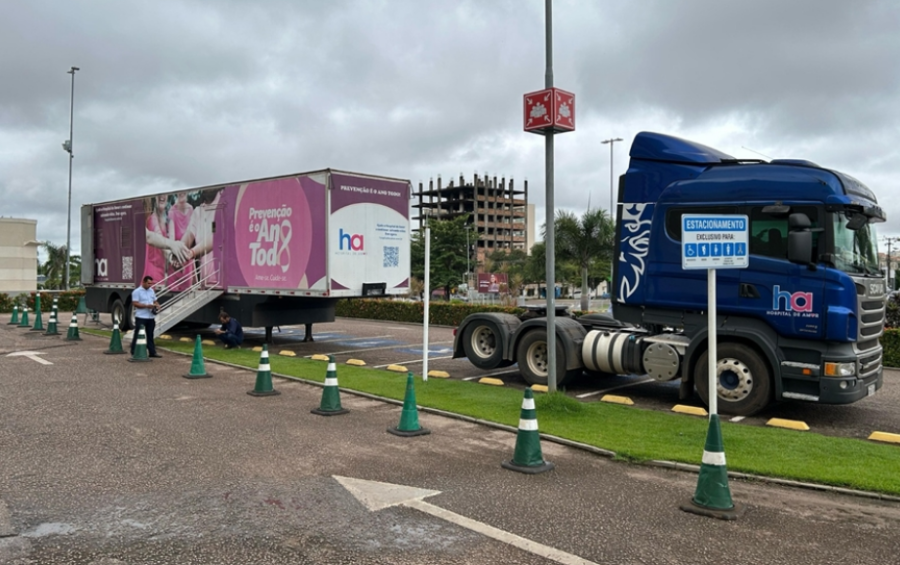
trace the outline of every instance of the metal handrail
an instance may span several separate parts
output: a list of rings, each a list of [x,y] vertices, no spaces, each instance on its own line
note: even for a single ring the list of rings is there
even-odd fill
[[[218,268],[197,281],[185,290],[179,291],[179,298],[161,304],[159,311],[161,312],[178,304],[182,303],[182,299],[191,296],[195,295],[196,291],[205,287],[209,279],[217,279],[219,272]],[[157,298],[164,296],[168,293],[173,292],[167,288]],[[194,273],[191,273],[186,276],[192,277]]]

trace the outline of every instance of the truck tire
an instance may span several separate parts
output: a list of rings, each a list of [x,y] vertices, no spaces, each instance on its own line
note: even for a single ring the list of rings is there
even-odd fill
[[[768,406],[772,397],[772,378],[766,364],[752,348],[738,343],[724,343],[718,347],[717,382],[719,412],[743,416],[751,416]],[[697,392],[705,404],[709,406],[708,375],[708,362],[709,354],[707,350],[700,356],[694,370],[694,379]]]
[[[547,333],[545,329],[536,329],[529,332],[522,338],[517,347],[516,356],[521,375],[529,385],[548,385],[548,370]],[[566,371],[567,362],[565,350],[560,339],[556,339],[556,366],[557,386],[562,386],[573,379],[583,371],[580,369]]]
[[[488,320],[476,320],[466,326],[463,335],[463,347],[465,355],[471,363],[480,369],[492,369],[503,366],[503,359],[502,342],[499,329],[495,322]]]
[[[117,298],[111,303],[110,312],[113,320],[119,320],[119,327],[121,331],[125,331],[132,329],[131,304],[126,305],[121,299]]]

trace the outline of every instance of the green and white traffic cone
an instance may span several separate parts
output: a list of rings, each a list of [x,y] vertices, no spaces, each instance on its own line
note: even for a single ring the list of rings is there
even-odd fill
[[[120,329],[118,324],[118,320],[114,320],[113,329],[108,350],[103,353],[105,354],[124,354]]]
[[[408,437],[431,434],[430,430],[424,428],[419,425],[414,385],[414,378],[412,372],[408,372],[406,388],[403,406],[400,419],[398,426],[386,429],[388,432],[397,436]]]
[[[42,335],[48,336],[59,335],[57,319],[57,313],[55,310],[51,312],[46,332]]]
[[[58,325],[59,320],[58,307],[58,298],[54,297],[53,299],[52,310],[52,316],[56,321]]]
[[[264,343],[260,358],[255,386],[255,388],[246,394],[254,396],[273,396],[281,393],[273,388],[267,345]]]
[[[77,320],[77,315],[73,313],[68,330],[66,341],[81,341],[79,333],[78,325]]]
[[[35,318],[33,326],[30,331],[45,331],[42,320],[41,301],[40,294],[36,294],[35,299],[35,305],[34,314]]]
[[[341,405],[338,381],[335,361],[333,356],[329,355],[329,360],[327,368],[323,391],[319,408],[310,411],[314,414],[328,416],[347,414],[349,410],[343,409]]]
[[[206,372],[202,349],[201,336],[197,334],[196,338],[191,367],[188,374],[183,375],[184,378],[191,379],[209,378],[213,376]]]
[[[697,487],[694,496],[689,503],[680,506],[681,510],[705,516],[726,520],[734,520],[743,512],[743,506],[735,504],[732,500],[728,483],[727,469],[719,418],[718,414],[710,414],[709,426],[699,474]]]
[[[23,305],[20,319],[19,328],[29,328],[30,326],[28,319],[28,307]]]
[[[85,297],[83,294],[79,299],[75,312],[77,314],[86,314],[90,312],[86,306]]]
[[[12,312],[12,316],[10,320],[6,325],[19,325],[19,312],[18,305],[14,303]]]
[[[129,360],[129,362],[147,362],[151,361],[148,354],[146,333],[143,325],[139,325],[137,331],[134,351],[132,356]],[[77,316],[77,314],[73,314],[73,316]]]
[[[529,386],[525,391],[521,410],[516,443],[513,459],[501,463],[503,468],[529,474],[536,474],[551,470],[556,466],[552,463],[544,460],[542,454],[534,398],[532,390]]]

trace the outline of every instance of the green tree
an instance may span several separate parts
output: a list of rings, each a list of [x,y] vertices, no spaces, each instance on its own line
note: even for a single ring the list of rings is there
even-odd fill
[[[432,288],[443,288],[448,301],[451,294],[451,289],[462,283],[467,265],[467,235],[465,227],[470,216],[459,216],[454,219],[430,221],[431,235],[430,281]],[[425,270],[425,251],[424,230],[413,232],[411,242],[411,270],[414,277],[424,280]],[[478,237],[477,233],[469,232],[469,243],[474,244]]]
[[[570,261],[577,266],[581,274],[581,310],[589,309],[589,273],[598,261],[606,261],[608,266],[614,251],[614,234],[615,226],[606,211],[599,209],[592,210],[588,209],[579,219],[574,213],[561,210],[557,211],[555,226],[555,246],[557,257],[562,261]]]
[[[64,245],[58,246],[49,241],[44,241],[40,245],[47,254],[47,260],[38,267],[38,273],[45,276],[44,288],[49,289],[59,289],[63,287],[65,276],[66,254],[66,248]]]

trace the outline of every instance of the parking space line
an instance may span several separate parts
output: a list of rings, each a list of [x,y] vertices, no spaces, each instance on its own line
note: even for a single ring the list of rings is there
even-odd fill
[[[423,363],[423,359],[419,358],[414,360],[391,363],[383,365],[373,366],[372,368],[378,369],[387,367],[391,365],[406,365],[419,363]],[[449,359],[453,356],[444,356],[442,357],[429,357],[429,360],[436,360]]]
[[[637,385],[652,382],[655,380],[651,378],[647,378],[642,380],[613,387],[602,390],[582,394],[575,397],[580,399],[592,397],[612,391]]]
[[[382,346],[367,348],[346,350],[335,352],[331,352],[327,354],[333,355],[337,355],[350,354],[359,352],[380,350],[387,349],[395,349],[401,346],[397,344]],[[451,342],[438,342],[441,343],[453,343]],[[308,355],[307,358],[312,355]]]

